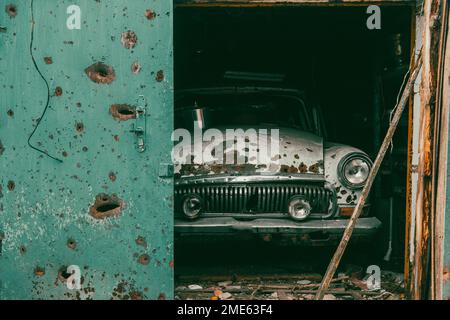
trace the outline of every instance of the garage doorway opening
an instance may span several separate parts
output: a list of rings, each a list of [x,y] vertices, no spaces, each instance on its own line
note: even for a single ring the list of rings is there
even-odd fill
[[[297,6],[255,7],[218,7],[180,6],[175,8],[174,25],[175,93],[188,89],[232,86],[269,86],[295,89],[303,92],[306,105],[320,106],[325,125],[322,134],[326,141],[349,145],[362,150],[374,159],[389,125],[390,116],[406,74],[409,68],[414,26],[413,8],[408,6],[381,6],[382,24],[380,30],[369,30],[366,23],[369,16],[366,12],[367,7],[301,7]],[[277,236],[266,238],[264,244],[238,237],[227,238],[220,236],[196,239],[175,236],[176,274],[178,278],[195,278],[195,274],[215,276],[228,272],[231,277],[241,270],[240,264],[249,264],[252,273],[279,273],[286,269],[288,273],[306,271],[322,274],[336,246],[323,247],[319,250],[309,247],[287,246],[280,248]],[[405,112],[394,139],[391,150],[386,158],[371,194],[370,215],[377,217],[383,224],[375,239],[369,243],[352,243],[344,259],[344,268],[356,264],[361,266],[364,274],[367,264],[378,265],[381,269],[402,273],[404,266],[405,226],[409,114]],[[321,240],[328,240],[327,235],[314,233],[314,244],[320,245]],[[303,270],[297,269],[300,260]],[[299,251],[306,252],[300,259]]]

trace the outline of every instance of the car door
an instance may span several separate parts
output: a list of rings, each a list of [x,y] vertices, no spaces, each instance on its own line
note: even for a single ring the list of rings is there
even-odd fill
[[[173,298],[173,236],[172,197],[173,191],[170,158],[173,110],[172,83],[172,2],[162,0],[58,1],[36,0],[10,0],[0,14],[0,112],[0,299],[156,299]]]

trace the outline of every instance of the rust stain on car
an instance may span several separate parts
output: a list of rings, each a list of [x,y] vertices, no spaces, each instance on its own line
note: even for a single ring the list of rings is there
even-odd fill
[[[307,165],[302,162],[301,162],[299,166],[299,168],[298,168],[300,173],[307,173],[308,169]]]
[[[283,173],[296,173],[298,172],[298,168],[294,167],[295,166],[281,165],[281,167],[280,171]]]
[[[312,165],[307,169],[311,172],[316,174],[319,173],[319,168],[317,164],[314,164]]]

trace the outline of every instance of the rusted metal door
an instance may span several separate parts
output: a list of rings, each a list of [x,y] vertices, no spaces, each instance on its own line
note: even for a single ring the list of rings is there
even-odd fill
[[[173,289],[172,234],[172,179],[169,164],[170,160],[172,121],[172,2],[163,0],[58,1],[38,0],[9,0],[0,11],[0,237],[0,299],[146,299],[171,298]]]

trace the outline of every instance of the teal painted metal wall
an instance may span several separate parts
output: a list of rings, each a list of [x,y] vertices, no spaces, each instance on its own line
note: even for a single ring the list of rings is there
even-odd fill
[[[30,0],[11,0],[6,3],[15,5],[17,11],[0,10],[0,26],[4,27],[0,33],[0,187],[0,232],[3,239],[0,260],[0,299],[143,299],[173,298],[173,262],[172,177],[163,170],[170,159],[173,104],[172,39],[172,2],[164,0],[144,1],[34,0],[34,17],[35,23],[33,51],[39,68],[49,84],[51,96],[49,109],[32,140],[33,145],[64,161],[58,162],[30,148],[27,140],[46,104],[47,88],[35,69],[29,52],[31,23]],[[118,121],[108,112],[112,104],[135,105],[139,95],[145,95],[148,104],[146,152],[140,154],[136,149],[136,137],[129,129],[134,120]],[[124,202],[124,207],[117,216],[97,219],[89,213],[97,195],[102,194],[115,195]],[[95,62],[102,62],[114,68],[116,77],[111,84],[99,84],[90,80],[84,70]],[[80,265],[82,276],[82,290],[69,290],[64,282],[64,268],[69,265]],[[66,25],[68,6],[73,4],[81,7],[81,30],[69,30]],[[122,45],[121,34],[131,29],[137,36],[137,45],[129,50]],[[139,73],[132,71],[134,61],[142,67]]]

